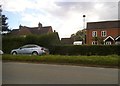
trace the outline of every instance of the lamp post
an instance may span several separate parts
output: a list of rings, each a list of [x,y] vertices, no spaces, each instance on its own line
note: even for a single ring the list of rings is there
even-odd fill
[[[85,31],[85,19],[86,15],[83,15],[83,28]],[[83,43],[84,45],[85,43],[85,37],[86,37],[84,32]]]
[[[86,15],[83,15],[83,29],[85,29],[85,19]]]

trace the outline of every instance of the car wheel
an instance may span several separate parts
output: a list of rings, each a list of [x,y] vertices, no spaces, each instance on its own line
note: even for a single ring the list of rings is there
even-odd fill
[[[39,54],[35,51],[31,54],[33,55],[37,55]]]
[[[12,54],[13,55],[17,55],[17,52],[14,51]]]

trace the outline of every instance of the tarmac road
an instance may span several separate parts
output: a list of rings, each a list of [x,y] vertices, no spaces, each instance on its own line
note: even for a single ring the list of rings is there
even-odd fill
[[[75,66],[65,65],[61,65],[43,64],[27,63],[11,62],[5,62],[1,65],[3,65],[2,80],[3,84],[117,84],[118,82],[118,69],[110,68],[103,68],[89,67]]]

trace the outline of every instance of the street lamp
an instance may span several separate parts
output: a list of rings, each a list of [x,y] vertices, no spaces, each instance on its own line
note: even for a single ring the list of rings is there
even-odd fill
[[[85,19],[86,15],[83,15],[83,28],[85,31]],[[84,37],[86,37],[84,32],[83,43],[84,45],[85,43],[86,38]]]
[[[85,19],[86,15],[83,15],[83,29],[85,29]]]

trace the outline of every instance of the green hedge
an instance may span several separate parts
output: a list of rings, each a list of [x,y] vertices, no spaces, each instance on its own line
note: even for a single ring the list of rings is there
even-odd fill
[[[52,33],[48,34],[37,36],[39,35],[31,35],[24,37],[20,37],[10,36],[6,36],[2,38],[2,49],[4,53],[10,53],[12,49],[18,48],[24,45],[29,44],[36,44],[40,46],[42,46],[48,48],[51,46],[53,46],[57,44],[57,45],[60,44],[60,40],[57,32]]]
[[[70,46],[53,46],[51,49],[51,54],[66,55],[88,55],[86,56],[95,55],[114,55],[112,54],[120,55],[120,45],[99,45],[93,46],[92,44],[91,46],[89,45],[76,46],[72,45]]]
[[[10,52],[12,49],[20,47],[26,44],[37,44],[37,45],[45,47],[49,49],[51,54],[60,55],[89,55],[87,56],[94,55],[114,55],[112,54],[120,55],[120,45],[93,45],[95,46],[91,45],[81,45],[77,46],[71,45],[62,45],[60,42],[59,38],[58,33],[50,33],[52,34],[40,35],[42,36],[34,35],[30,35],[26,37],[16,37],[12,36],[12,37],[9,36],[3,37],[2,42],[2,48],[4,53],[10,53]]]

